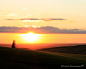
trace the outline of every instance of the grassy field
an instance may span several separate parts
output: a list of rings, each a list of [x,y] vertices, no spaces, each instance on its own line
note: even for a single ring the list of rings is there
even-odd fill
[[[86,67],[85,64],[86,66],[86,55],[78,55],[63,53],[57,53],[43,52],[33,51],[29,50],[15,49],[3,47],[0,47],[0,69],[9,69],[9,68],[13,69],[17,68],[15,69],[54,69],[61,68],[61,65],[69,66],[72,65],[73,66]]]
[[[65,53],[78,54],[82,54],[86,55],[86,45],[78,45],[74,46],[70,46],[60,47],[56,47],[48,48],[40,49],[37,51],[45,51],[54,52]]]

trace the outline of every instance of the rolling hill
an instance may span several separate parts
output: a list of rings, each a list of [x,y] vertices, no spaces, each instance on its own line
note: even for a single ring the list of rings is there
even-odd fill
[[[60,47],[56,47],[48,48],[40,49],[37,51],[45,51],[54,52],[65,53],[78,54],[85,54],[86,56],[86,45],[78,45],[74,46],[70,46]]]
[[[26,69],[55,69],[62,68],[60,67],[64,65],[65,66],[71,66],[69,65],[81,67],[86,67],[85,64],[86,66],[86,56],[85,55],[81,55],[81,56],[75,58],[71,58],[71,55],[70,57],[66,57],[66,55],[64,56],[62,56],[58,54],[57,55],[53,54],[46,53],[37,51],[26,50],[20,49],[16,49],[4,47],[0,47],[0,69],[9,69],[7,68],[16,69],[14,68],[19,69],[23,69],[21,68]],[[84,59],[84,61],[81,57],[81,59],[77,59],[82,56]]]

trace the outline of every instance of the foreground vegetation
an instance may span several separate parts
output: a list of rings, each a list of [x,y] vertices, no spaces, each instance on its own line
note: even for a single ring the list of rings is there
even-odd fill
[[[17,49],[8,48],[4,47],[0,47],[0,69],[9,69],[7,68],[16,69],[14,68],[19,69],[54,69],[61,68],[61,65],[77,65],[82,67],[86,67],[85,65],[86,65],[86,59],[83,60],[82,58],[80,59],[77,58],[79,57],[80,58],[81,57],[86,58],[86,56],[84,55],[79,56],[75,58],[72,58],[72,56],[70,53],[71,56],[69,57],[65,57],[67,56],[63,54],[65,56],[60,55],[62,54],[57,54],[55,55],[56,54],[46,53],[40,52],[27,50]],[[84,63],[84,66],[81,65],[83,65]]]

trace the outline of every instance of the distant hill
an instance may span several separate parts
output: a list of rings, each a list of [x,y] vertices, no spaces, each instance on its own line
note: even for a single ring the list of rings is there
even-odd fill
[[[77,45],[75,46],[70,46],[60,47],[56,47],[48,48],[40,49],[37,51],[43,51],[56,52],[65,53],[78,54],[86,54],[86,45]]]
[[[66,44],[62,43],[61,44],[59,43],[28,43],[26,44],[16,44],[16,48],[26,48],[32,50],[34,50],[46,48],[58,47],[62,47],[65,46],[63,47],[67,46],[71,46],[80,45],[76,43],[74,44],[75,43],[72,44],[68,44],[64,43]],[[4,47],[8,47],[11,48],[12,44],[0,44],[0,46]]]

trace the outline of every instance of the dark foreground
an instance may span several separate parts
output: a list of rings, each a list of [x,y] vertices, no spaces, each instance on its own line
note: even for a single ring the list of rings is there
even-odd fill
[[[85,67],[86,67],[86,58],[85,60],[86,56],[85,55],[81,55],[79,58],[82,56],[83,58],[79,59],[76,59],[79,57],[74,58],[68,57],[65,56],[67,55],[63,56],[62,56],[58,54],[57,55],[51,54],[40,52],[27,50],[17,49],[8,48],[4,47],[0,47],[0,69],[56,69],[61,68],[61,65],[64,69],[64,66],[69,67],[69,66],[73,68],[75,66],[80,68]],[[82,59],[84,58],[84,60]]]

